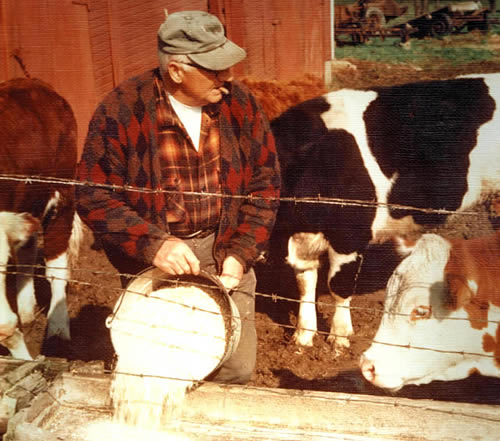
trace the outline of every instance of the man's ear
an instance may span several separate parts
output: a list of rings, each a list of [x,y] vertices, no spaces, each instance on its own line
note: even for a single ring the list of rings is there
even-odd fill
[[[181,84],[183,80],[184,71],[183,70],[179,65],[179,64],[174,61],[170,61],[172,62],[169,62],[167,68],[170,79],[177,84]]]

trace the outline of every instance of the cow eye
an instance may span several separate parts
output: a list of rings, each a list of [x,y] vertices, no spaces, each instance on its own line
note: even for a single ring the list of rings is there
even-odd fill
[[[432,310],[430,306],[422,305],[420,305],[413,309],[410,316],[411,321],[426,319],[430,318]]]

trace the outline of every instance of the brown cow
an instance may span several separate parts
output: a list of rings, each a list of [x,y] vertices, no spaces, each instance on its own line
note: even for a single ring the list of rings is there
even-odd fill
[[[469,240],[446,239],[434,234],[425,234],[416,243],[410,255],[403,260],[389,280],[383,318],[372,345],[361,357],[361,370],[366,379],[380,387],[396,390],[407,384],[424,384],[436,380],[456,380],[464,378],[474,372],[489,376],[500,377],[500,230],[495,234]]]
[[[2,270],[0,274],[0,343],[9,349],[14,357],[27,359],[31,358],[18,325],[18,316],[11,310],[7,297],[7,282],[6,269],[9,261],[17,265],[17,311],[22,325],[33,322],[36,302],[34,292],[33,266],[36,262],[37,242],[37,232],[43,233],[43,250],[46,267],[46,276],[50,280],[52,295],[48,316],[47,337],[58,336],[64,339],[70,338],[68,313],[66,303],[66,287],[69,274],[68,260],[70,247],[75,250],[81,236],[81,223],[75,214],[74,201],[74,187],[57,181],[74,179],[77,159],[76,122],[70,105],[48,85],[39,80],[27,79],[14,79],[0,84],[0,194],[0,266]],[[19,178],[21,176],[30,176],[32,180]]]

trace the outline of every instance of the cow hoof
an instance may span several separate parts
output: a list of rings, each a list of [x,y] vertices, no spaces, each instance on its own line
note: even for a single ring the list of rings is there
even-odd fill
[[[300,346],[311,347],[313,347],[313,341],[315,333],[311,331],[296,331],[293,336],[292,338],[295,343],[296,344]]]
[[[348,337],[330,336],[327,338],[327,342],[332,345],[333,348],[335,353],[335,356],[339,356],[343,354],[350,346],[350,342]]]
[[[11,354],[12,357],[16,359],[27,360],[31,360],[33,359],[26,345],[23,334],[19,329],[15,329],[13,333],[8,337],[2,340],[0,344],[7,348]]]
[[[62,302],[57,304],[57,305],[53,310],[49,310],[48,317],[48,321],[47,338],[54,337],[58,337],[64,340],[70,340],[70,321],[68,311],[65,303]]]
[[[47,331],[47,338],[56,337],[60,338],[61,339],[69,341],[71,339],[70,335],[69,324],[66,326],[60,326],[56,324],[51,324],[49,321],[49,325]]]

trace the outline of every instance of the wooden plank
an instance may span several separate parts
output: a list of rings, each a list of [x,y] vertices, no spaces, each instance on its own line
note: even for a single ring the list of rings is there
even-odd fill
[[[0,401],[0,433],[5,433],[7,430],[8,423],[10,419],[14,416],[16,412],[16,408],[17,400],[14,398],[4,395]]]
[[[19,410],[25,407],[27,407],[35,396],[47,387],[47,382],[40,372],[35,372],[19,380],[14,386],[5,393],[4,395],[15,399],[17,403],[16,406],[16,410]]]
[[[47,388],[48,382],[54,379],[55,376],[68,369],[68,361],[58,358],[46,358],[42,356],[33,361],[16,360],[9,357],[0,357],[0,372],[2,372],[0,379],[0,391],[1,395],[0,404],[0,433],[6,433],[9,422],[15,415],[20,410],[29,406],[34,398],[43,390]]]
[[[3,437],[3,441],[56,441],[60,441],[60,438],[58,436],[38,427],[32,425],[30,424],[22,423],[17,425],[14,432],[12,432]]]
[[[239,386],[226,386],[214,384],[205,384],[189,393],[177,423],[191,435],[196,425],[207,425],[220,431],[217,436],[195,435],[190,438],[195,441],[222,439],[226,436],[232,440],[315,439],[311,434],[316,434],[316,439],[398,440],[431,441],[491,440],[491,433],[500,433],[499,406],[495,406],[426,400],[414,400],[398,398],[310,391],[275,389],[261,389]],[[58,413],[54,414],[54,422],[69,419],[76,414],[76,408],[81,412],[88,412],[90,416],[82,417],[86,422],[105,417],[110,420],[111,411],[109,397],[110,376],[104,375],[74,375],[66,372],[54,384],[50,393],[58,397]],[[51,422],[44,416],[44,427]],[[33,424],[40,424],[34,419]]]

